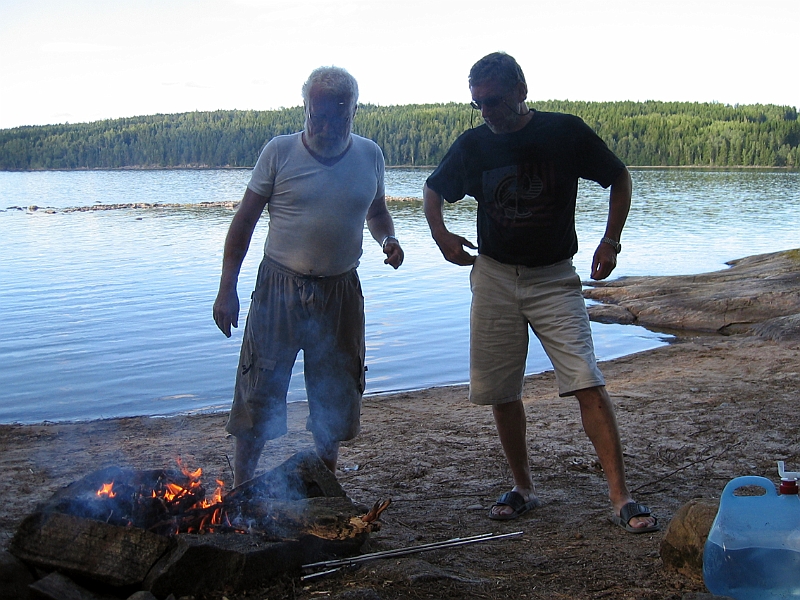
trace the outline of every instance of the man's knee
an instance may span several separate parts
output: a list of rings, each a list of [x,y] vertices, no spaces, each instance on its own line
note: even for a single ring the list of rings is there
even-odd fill
[[[584,399],[589,401],[601,399],[606,400],[611,399],[604,385],[599,385],[574,391],[573,393],[580,402]]]
[[[522,406],[522,399],[514,399],[514,400],[502,403],[492,404],[492,410],[495,415],[501,415],[516,414]]]
[[[605,386],[596,386],[579,390],[573,393],[577,399],[582,410],[601,410],[613,413],[614,411],[613,404]]]

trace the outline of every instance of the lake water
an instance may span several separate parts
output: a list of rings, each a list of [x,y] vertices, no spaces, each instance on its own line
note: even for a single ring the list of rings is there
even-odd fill
[[[249,170],[128,171],[0,173],[0,309],[3,331],[0,341],[0,423],[22,423],[223,410],[229,406],[244,321],[267,226],[266,218],[259,224],[240,278],[241,326],[229,340],[216,329],[210,312],[217,288],[224,239],[233,211],[194,206],[204,201],[238,201],[249,178]],[[699,273],[724,268],[726,260],[800,246],[800,173],[765,171],[634,170],[634,205],[623,238],[623,249],[615,276]],[[379,247],[368,238],[359,270],[366,299],[368,394],[462,383],[468,379],[468,270],[445,262],[429,235],[420,201],[389,204],[407,259],[398,272],[384,265]],[[582,183],[577,218],[581,249],[574,260],[581,277],[588,280],[591,253],[603,233],[608,193],[592,183]],[[593,324],[597,354],[602,361],[662,345],[668,337],[639,327]],[[422,183],[431,170],[392,169],[387,172],[387,194],[420,198]],[[474,201],[467,200],[445,208],[449,228],[475,241]],[[64,212],[63,208],[133,202],[187,204],[186,208]],[[531,345],[527,369],[530,374],[551,368],[535,340]],[[298,360],[289,400],[303,400],[302,363]],[[27,210],[32,205],[55,208],[55,213]]]

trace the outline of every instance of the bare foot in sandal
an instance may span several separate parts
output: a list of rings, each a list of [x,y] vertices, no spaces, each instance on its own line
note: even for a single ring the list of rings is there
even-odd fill
[[[512,491],[502,494],[489,511],[489,518],[495,520],[512,520],[526,513],[533,508],[541,506],[541,502],[535,495],[534,491],[521,490],[516,487]]]

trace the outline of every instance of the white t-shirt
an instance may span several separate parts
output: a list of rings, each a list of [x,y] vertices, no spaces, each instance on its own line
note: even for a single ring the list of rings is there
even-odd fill
[[[266,256],[298,273],[322,276],[338,275],[357,266],[362,252],[364,222],[369,208],[373,201],[384,196],[384,157],[378,145],[363,137],[352,135],[352,143],[344,156],[335,165],[325,166],[312,156],[302,142],[301,133],[274,137],[265,147],[254,168],[248,186],[253,192],[268,198],[269,228],[264,250]]]

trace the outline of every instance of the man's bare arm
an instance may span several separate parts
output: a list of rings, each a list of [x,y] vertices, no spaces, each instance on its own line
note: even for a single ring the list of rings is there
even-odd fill
[[[432,236],[446,260],[460,266],[472,265],[475,261],[476,256],[467,252],[464,248],[476,249],[476,246],[466,239],[450,232],[444,223],[443,208],[443,197],[425,184],[423,190],[424,212],[431,231]]]
[[[218,327],[227,337],[231,337],[231,326],[238,327],[238,319],[240,307],[237,290],[238,276],[249,246],[256,225],[269,199],[256,193],[248,188],[232,221],[225,240],[222,270],[218,294],[215,300],[213,308],[213,317]]]
[[[609,198],[609,208],[605,236],[617,242],[621,241],[621,235],[631,206],[632,186],[630,174],[626,168],[611,186]],[[595,252],[593,259],[591,278],[597,280],[602,280],[609,276],[616,266],[617,262],[617,255],[615,249],[609,244],[601,242]]]
[[[404,253],[398,241],[394,236],[395,232],[392,218],[386,205],[385,196],[381,196],[373,201],[369,209],[366,219],[367,226],[374,239],[380,244],[382,244],[382,250],[387,257],[384,261],[385,264],[389,264],[395,269],[400,267],[404,259]]]

